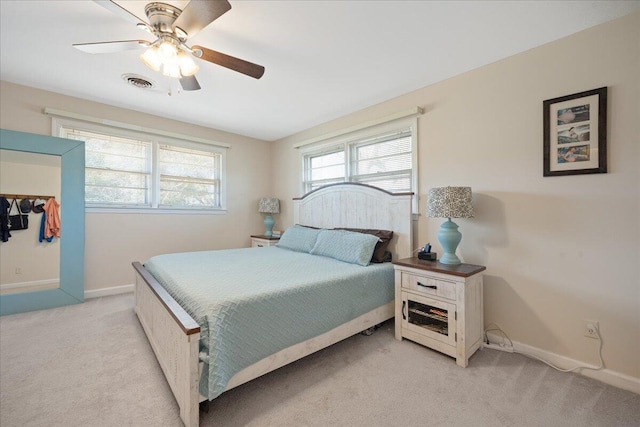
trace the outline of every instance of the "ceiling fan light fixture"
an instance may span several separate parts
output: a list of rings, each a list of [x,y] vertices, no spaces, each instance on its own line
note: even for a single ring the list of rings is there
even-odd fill
[[[182,76],[191,76],[197,73],[199,69],[199,67],[193,60],[190,55],[182,51],[178,52],[178,63]]]
[[[142,61],[146,66],[155,71],[159,71],[162,64],[162,61],[158,53],[158,46],[154,46],[147,49],[140,57]]]
[[[145,30],[156,37],[155,41],[139,40],[130,40],[74,44],[75,48],[90,53],[105,53],[146,48],[140,57],[141,61],[149,68],[172,78],[180,79],[180,84],[184,90],[199,90],[200,86],[194,75],[199,71],[199,66],[193,61],[195,57],[257,79],[261,78],[265,71],[264,67],[223,53],[199,46],[192,48],[187,45],[188,39],[230,10],[231,6],[228,0],[205,1],[201,0],[181,0],[180,3],[186,3],[183,10],[170,4],[154,1],[147,4],[144,9],[148,20],[148,24],[119,4],[118,0],[94,0],[96,2],[134,22],[138,28]],[[136,79],[128,81],[137,86],[147,86],[145,82]]]
[[[163,75],[174,78],[181,78],[180,69],[180,67],[177,62],[167,62],[169,63],[164,63],[163,70]]]
[[[163,63],[171,63],[176,61],[177,57],[177,50],[176,46],[172,43],[167,41],[163,41],[158,48],[158,55]]]

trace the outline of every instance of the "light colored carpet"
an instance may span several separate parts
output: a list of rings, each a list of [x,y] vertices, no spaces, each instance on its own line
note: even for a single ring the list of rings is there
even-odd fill
[[[539,362],[520,355],[484,350],[471,357],[469,368],[459,368],[453,359],[406,340],[399,343],[393,337],[393,324],[390,320],[370,338],[358,335],[228,392],[211,402],[208,413],[200,412],[202,426],[475,426],[640,426],[640,396],[575,374],[560,373]],[[178,408],[133,311],[133,295],[127,294],[90,300],[84,304],[0,318],[0,426],[180,426]]]

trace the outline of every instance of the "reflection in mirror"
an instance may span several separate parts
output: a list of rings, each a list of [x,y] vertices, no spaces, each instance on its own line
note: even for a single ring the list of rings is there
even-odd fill
[[[64,208],[60,207],[64,212],[60,239],[55,242],[59,247],[59,284],[57,288],[11,293],[0,293],[0,315],[5,315],[81,303],[84,299],[84,142],[8,130],[0,128],[0,150],[6,150],[18,153],[36,153],[60,158],[60,187],[58,200],[64,201]],[[13,236],[7,242],[3,242],[0,248],[3,252],[11,247]],[[29,266],[27,256],[22,255],[20,259],[24,264]],[[26,180],[27,171],[19,175]],[[24,163],[21,167],[26,170]]]
[[[60,245],[57,237],[50,241],[40,239],[40,227],[43,214],[30,211],[27,215],[28,229],[10,231],[11,236],[7,242],[0,242],[0,294],[20,293],[59,288],[60,284]],[[40,195],[53,197],[61,204],[61,156],[6,150],[0,150],[0,194],[29,195]],[[10,213],[17,214],[18,210],[16,206]],[[22,202],[19,197],[16,202]],[[13,200],[8,198],[9,203]],[[62,208],[60,214],[62,218]]]

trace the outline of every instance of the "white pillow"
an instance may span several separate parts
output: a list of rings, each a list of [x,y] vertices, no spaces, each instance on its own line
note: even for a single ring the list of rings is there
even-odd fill
[[[321,230],[317,237],[316,243],[310,253],[314,255],[319,255],[333,258],[345,262],[365,266],[369,265],[376,244],[381,240],[377,237],[372,235],[341,230]]]

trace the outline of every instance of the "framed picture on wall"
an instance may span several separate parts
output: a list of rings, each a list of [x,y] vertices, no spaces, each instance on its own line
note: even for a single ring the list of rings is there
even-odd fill
[[[601,88],[543,101],[544,145],[544,169],[543,176],[555,176],[600,173],[607,173],[606,121],[607,113],[607,87]]]

